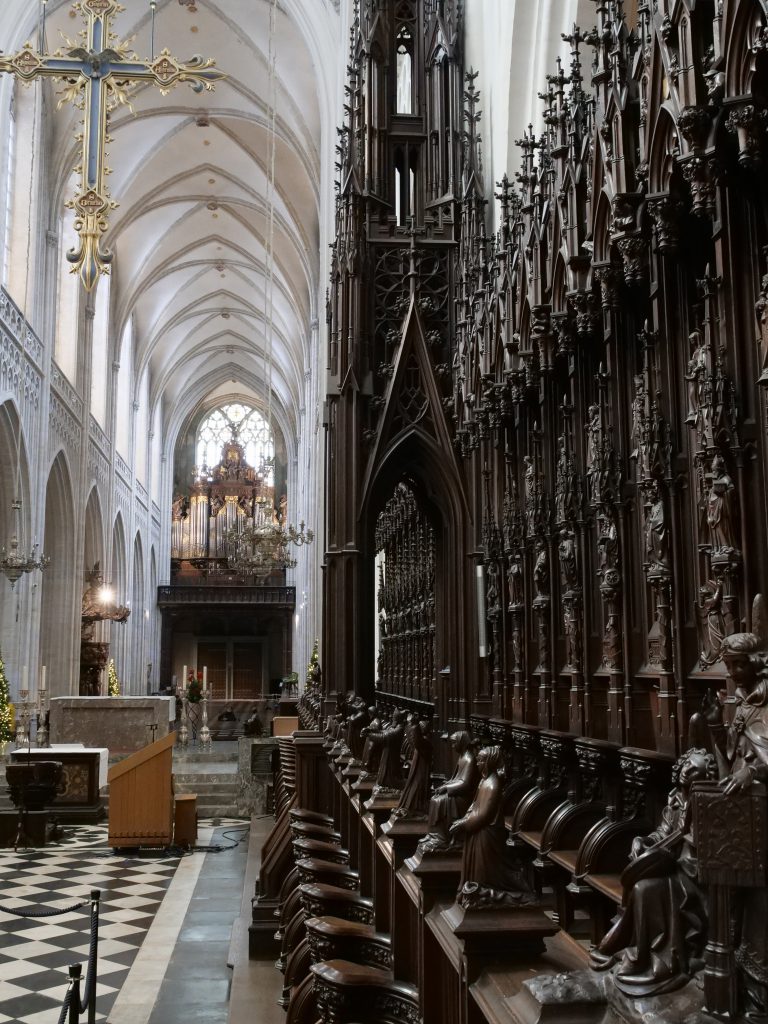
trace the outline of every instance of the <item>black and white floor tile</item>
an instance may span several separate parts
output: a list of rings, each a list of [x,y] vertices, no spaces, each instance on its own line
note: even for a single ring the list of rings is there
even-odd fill
[[[96,1020],[104,1022],[177,868],[180,857],[146,854],[128,857],[113,853],[107,846],[105,826],[71,829],[60,844],[32,852],[0,850],[0,1024],[56,1024],[58,1012],[66,993],[69,965],[82,961],[84,974],[89,950],[90,906],[61,915],[42,919],[22,918],[7,914],[2,909],[66,907],[89,897],[91,889],[101,889]]]

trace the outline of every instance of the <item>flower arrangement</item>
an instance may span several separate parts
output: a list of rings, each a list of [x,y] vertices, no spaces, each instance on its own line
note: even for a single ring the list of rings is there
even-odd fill
[[[202,671],[198,671],[190,670],[188,675],[187,698],[190,703],[199,703],[202,698],[202,689],[203,675]]]

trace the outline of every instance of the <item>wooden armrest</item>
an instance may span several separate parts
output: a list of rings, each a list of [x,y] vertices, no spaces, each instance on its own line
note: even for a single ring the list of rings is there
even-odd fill
[[[309,809],[297,807],[292,807],[289,812],[290,820],[300,822],[313,822],[335,828],[335,823],[332,817]]]
[[[316,858],[305,858],[297,861],[296,865],[301,883],[325,882],[345,888],[353,890],[358,888],[359,882],[359,876],[357,872],[344,865]]]
[[[337,863],[344,864],[349,863],[349,852],[341,847],[318,840],[304,838],[293,840],[293,850],[298,860],[309,857],[317,857]]]

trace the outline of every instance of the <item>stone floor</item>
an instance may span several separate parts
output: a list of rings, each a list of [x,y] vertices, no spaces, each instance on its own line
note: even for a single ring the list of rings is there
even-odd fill
[[[247,913],[261,846],[271,821],[254,819],[250,841],[248,821],[200,822],[198,846],[227,847],[180,857],[118,857],[107,848],[105,828],[78,830],[65,846],[26,854],[3,850],[0,860],[0,907],[66,906],[84,897],[92,885],[103,889],[97,1020],[123,1024],[221,1024],[247,1019],[262,1024],[278,1024],[285,1016],[276,1004],[282,978],[274,969],[274,961],[251,965],[247,958]],[[86,959],[88,939],[88,909],[55,918],[31,922],[0,912],[0,1024],[54,1024],[65,993],[68,964]],[[229,1000],[236,991],[237,1012]]]

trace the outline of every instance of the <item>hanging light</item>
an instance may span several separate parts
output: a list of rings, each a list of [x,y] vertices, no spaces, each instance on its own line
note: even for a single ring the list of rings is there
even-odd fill
[[[19,537],[21,530],[21,514],[22,503],[20,499],[15,499],[12,503],[14,518],[13,533],[7,549],[4,545],[0,552],[0,571],[9,580],[12,589],[22,576],[38,569],[42,570],[48,565],[50,558],[38,557],[36,544],[34,544],[30,552],[26,555],[19,552]]]

